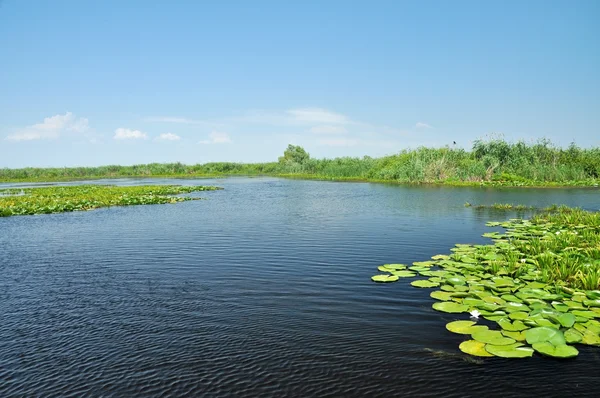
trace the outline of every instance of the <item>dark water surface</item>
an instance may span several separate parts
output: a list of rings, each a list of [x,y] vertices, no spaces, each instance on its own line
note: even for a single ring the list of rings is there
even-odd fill
[[[600,377],[600,348],[581,347],[578,359],[562,361],[536,357],[524,360],[491,359],[467,361],[457,348],[463,337],[445,331],[445,324],[457,317],[431,310],[430,289],[415,289],[405,280],[392,284],[375,284],[369,280],[381,263],[422,261],[435,254],[448,253],[454,243],[484,243],[485,221],[514,217],[516,213],[496,213],[465,208],[464,203],[510,202],[539,206],[561,203],[597,210],[600,206],[598,189],[502,189],[394,186],[377,184],[298,181],[267,178],[233,178],[220,180],[118,180],[120,184],[160,183],[213,184],[225,187],[223,191],[199,193],[208,200],[166,205],[124,207],[65,214],[0,218],[0,397],[41,396],[262,396],[290,397],[355,396],[458,396],[596,396]]]

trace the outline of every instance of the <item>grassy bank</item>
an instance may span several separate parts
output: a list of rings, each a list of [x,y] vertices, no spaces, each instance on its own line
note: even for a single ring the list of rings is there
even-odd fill
[[[23,215],[44,214],[91,210],[102,207],[175,203],[198,198],[175,196],[199,191],[208,191],[222,189],[217,187],[207,186],[138,186],[123,187],[97,185],[17,189],[8,189],[0,190],[0,217]]]
[[[247,164],[226,162],[186,165],[180,163],[68,168],[44,168],[0,169],[0,181],[6,182],[29,181],[52,181],[103,178],[136,177],[212,177],[236,175],[264,175],[311,179],[413,183],[423,183],[463,185],[550,186],[596,186],[600,180],[600,148],[580,148],[573,144],[567,148],[561,148],[544,139],[532,144],[522,142],[512,143],[495,139],[486,141],[476,141],[470,151],[449,147],[406,150],[394,155],[377,158],[366,157],[358,158],[346,157],[331,159],[314,159],[301,147],[290,145],[277,162]]]
[[[523,358],[532,356],[535,351],[543,355],[560,358],[576,357],[579,351],[572,345],[579,344],[600,346],[600,251],[600,214],[561,206],[535,215],[529,220],[516,219],[505,222],[489,222],[488,227],[505,227],[506,233],[490,232],[483,235],[493,240],[493,244],[483,245],[457,244],[450,253],[433,256],[431,260],[414,263],[411,267],[401,264],[388,264],[378,267],[382,273],[371,278],[377,282],[394,282],[404,278],[422,276],[428,278],[413,281],[411,285],[421,288],[440,288],[429,295],[436,300],[432,309],[451,314],[471,313],[471,320],[459,320],[448,323],[447,330],[470,337],[460,344],[460,349],[467,354],[485,357]],[[476,324],[480,316],[486,320],[488,324]]]

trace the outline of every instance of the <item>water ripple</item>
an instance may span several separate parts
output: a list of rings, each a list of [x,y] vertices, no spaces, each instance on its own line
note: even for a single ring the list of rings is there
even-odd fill
[[[410,263],[447,251],[456,242],[482,243],[487,217],[463,207],[463,203],[509,202],[541,205],[563,203],[591,208],[598,205],[593,190],[520,190],[458,189],[439,187],[404,187],[369,184],[234,178],[223,180],[175,181],[186,184],[210,184],[226,186],[224,191],[202,193],[208,200],[169,205],[102,209],[90,212],[0,219],[0,314],[0,397],[163,396],[391,397],[484,396],[594,396],[599,353],[585,346],[576,361],[556,361],[537,357],[524,361],[468,359],[456,349],[462,337],[445,332],[444,324],[454,317],[432,311],[428,289],[414,289],[405,281],[389,285],[375,285],[368,280],[379,264],[390,262]],[[173,183],[169,180],[120,180],[120,184]]]

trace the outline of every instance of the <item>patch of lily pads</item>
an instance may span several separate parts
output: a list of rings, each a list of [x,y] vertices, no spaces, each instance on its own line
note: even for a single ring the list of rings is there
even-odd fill
[[[372,277],[375,282],[392,282],[418,276],[426,278],[412,281],[410,285],[420,288],[436,288],[429,294],[435,301],[432,306],[434,310],[450,314],[471,314],[471,320],[454,320],[445,325],[448,331],[464,336],[466,340],[459,345],[459,349],[467,354],[480,357],[527,358],[536,354],[557,358],[574,358],[580,353],[574,345],[600,346],[600,213],[587,212],[579,209],[559,208],[554,211],[536,215],[529,220],[516,219],[486,224],[492,227],[503,227],[506,231],[485,234],[494,241],[487,245],[456,244],[449,254],[434,255],[431,260],[416,262],[410,266],[399,264],[379,266],[379,270],[385,273]],[[496,327],[479,324],[482,317]]]

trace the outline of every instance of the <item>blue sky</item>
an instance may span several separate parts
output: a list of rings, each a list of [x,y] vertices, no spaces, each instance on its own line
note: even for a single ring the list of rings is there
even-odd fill
[[[528,141],[546,137],[561,145],[600,146],[600,1],[317,1],[124,1],[0,0],[0,167],[101,165],[155,162],[274,161],[290,142],[303,146],[315,157],[383,155],[418,146],[443,146],[454,142],[468,149],[474,139],[495,135]]]

